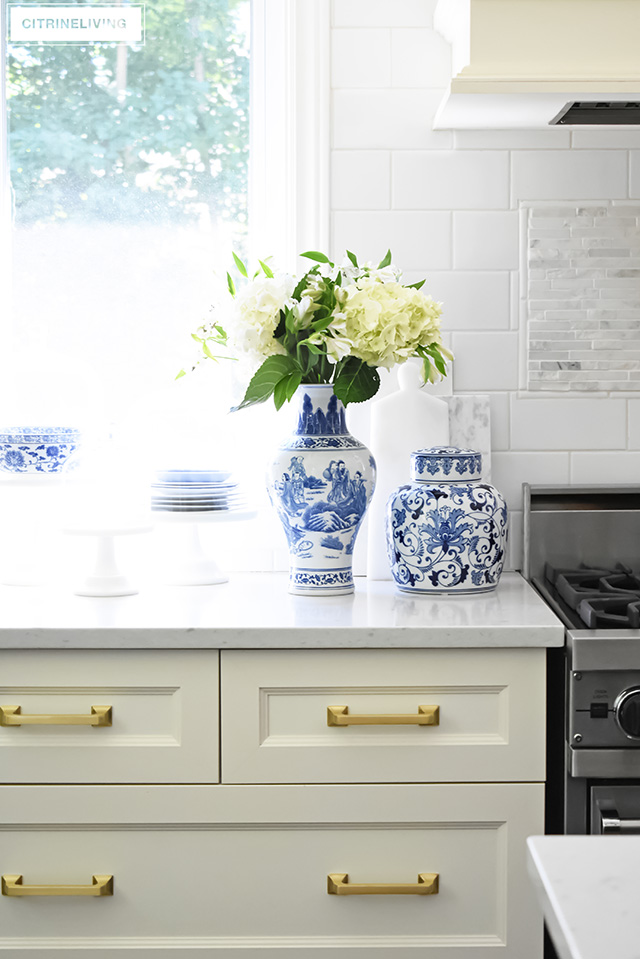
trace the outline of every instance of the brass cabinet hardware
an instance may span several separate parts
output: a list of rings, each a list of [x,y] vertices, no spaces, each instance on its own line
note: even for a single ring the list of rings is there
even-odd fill
[[[377,714],[349,715],[349,706],[328,706],[327,711],[327,726],[368,725],[408,725],[435,726],[439,725],[439,705],[420,705],[416,714]]]
[[[434,895],[439,893],[439,873],[424,873],[418,875],[418,883],[349,883],[347,874],[329,874],[327,878],[327,893],[334,895]]]
[[[92,885],[42,885],[38,884],[24,885],[22,875],[3,875],[1,879],[1,889],[2,895],[13,897],[36,896],[85,896],[96,897],[113,895],[113,875],[92,875]]]
[[[0,726],[43,725],[77,725],[99,727],[112,726],[112,706],[91,706],[91,714],[22,714],[20,706],[6,706],[0,706]]]

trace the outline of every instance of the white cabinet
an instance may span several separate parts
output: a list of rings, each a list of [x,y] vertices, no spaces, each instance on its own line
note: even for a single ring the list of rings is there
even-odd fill
[[[0,725],[0,783],[218,783],[219,761],[218,739],[219,695],[218,654],[210,651],[139,650],[91,650],[19,651],[0,651],[0,705],[7,720],[20,725]],[[90,719],[92,707],[110,706],[109,725],[92,726],[77,724]],[[6,711],[8,706],[20,707],[19,713]]]
[[[157,712],[162,741],[141,743],[160,758],[149,767],[134,733],[137,706],[113,748],[96,737],[114,728],[1,727],[0,769],[9,756],[14,785],[0,786],[0,875],[22,877],[19,887],[90,884],[94,875],[113,875],[113,896],[0,896],[0,958],[55,959],[62,954],[74,959],[183,959],[194,954],[220,959],[403,959],[542,959],[542,927],[526,875],[526,836],[544,831],[544,649],[401,650],[227,650],[220,655],[222,783],[216,785],[218,651],[56,651],[40,655],[0,652],[0,704],[21,702],[32,713],[53,710],[51,697],[68,710],[95,705],[91,696],[146,688],[150,703],[162,688],[175,713]],[[376,720],[352,726],[328,726],[327,707],[348,706],[348,715]],[[420,725],[411,721],[424,706],[438,706],[438,724]],[[329,875],[347,875],[350,895],[329,893]],[[419,875],[438,874],[437,894],[421,895]],[[190,757],[177,777],[171,763],[187,739]],[[403,894],[373,892],[376,884],[402,884]],[[118,751],[133,756],[124,779]],[[114,718],[129,702],[124,694],[114,702]],[[36,744],[15,738],[23,732],[36,735]],[[83,755],[91,778],[81,780]],[[48,779],[58,757],[58,779]],[[144,725],[138,738],[154,734]],[[64,741],[63,732],[83,740]]]
[[[538,827],[543,785],[467,785],[207,787],[58,787],[54,792],[34,786],[25,802],[23,789],[7,786],[0,852],[3,873],[22,874],[24,884],[87,883],[93,873],[114,875],[113,898],[0,898],[0,947],[22,956],[49,956],[48,950],[64,948],[75,959],[87,959],[95,952],[115,959],[199,954],[227,959],[281,956],[297,959],[331,955],[334,959],[423,957],[481,957],[485,959],[527,959],[536,955],[533,946],[540,939],[535,909],[526,907],[525,840],[532,826]],[[418,873],[438,873],[440,886],[437,895],[329,895],[327,876],[347,873],[349,883],[417,883]]]
[[[545,653],[536,649],[504,650],[312,650],[222,651],[221,723],[223,783],[484,782],[544,780],[545,678]],[[328,726],[327,711],[330,706],[346,706],[354,725]],[[437,707],[437,725],[417,725],[420,706]]]

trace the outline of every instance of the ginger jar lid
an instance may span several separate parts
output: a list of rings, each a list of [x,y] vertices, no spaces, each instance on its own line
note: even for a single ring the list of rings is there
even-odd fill
[[[434,447],[412,451],[411,456],[411,479],[420,482],[453,482],[476,481],[481,479],[482,467],[482,456],[478,451],[453,447]]]

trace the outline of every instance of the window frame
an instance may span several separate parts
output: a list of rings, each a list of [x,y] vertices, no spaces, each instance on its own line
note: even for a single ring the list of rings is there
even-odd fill
[[[295,271],[297,254],[312,249],[328,250],[330,209],[329,186],[330,149],[330,0],[252,0],[251,81],[251,125],[249,211],[251,253],[261,258],[272,253],[283,268]]]

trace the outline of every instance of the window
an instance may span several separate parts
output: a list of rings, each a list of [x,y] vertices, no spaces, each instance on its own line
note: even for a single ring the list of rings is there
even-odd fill
[[[212,270],[216,262],[225,262],[232,247],[245,251],[247,240],[247,193],[249,142],[249,0],[155,0],[147,5],[144,43],[7,42],[8,155],[13,204],[13,318],[15,338],[31,352],[65,357],[101,383],[108,416],[116,418],[143,392],[150,392],[177,371],[179,342],[207,311]]]
[[[215,448],[215,420],[228,408],[225,372],[206,369],[174,386],[174,378],[189,354],[190,334],[208,314],[215,269],[225,275],[232,248],[246,256],[272,254],[291,269],[300,249],[328,247],[328,76],[329,0],[154,0],[146,5],[145,43],[36,44],[7,41],[3,46],[6,111],[0,146],[7,157],[12,192],[0,191],[0,238],[10,236],[11,268],[0,291],[8,305],[0,315],[0,407],[2,419],[77,423],[99,438],[129,429],[129,438],[150,423],[168,450],[193,449],[194,436],[202,447]],[[271,419],[271,411],[259,410],[234,418],[231,433],[256,436]],[[7,37],[8,0],[2,0],[3,36]]]

